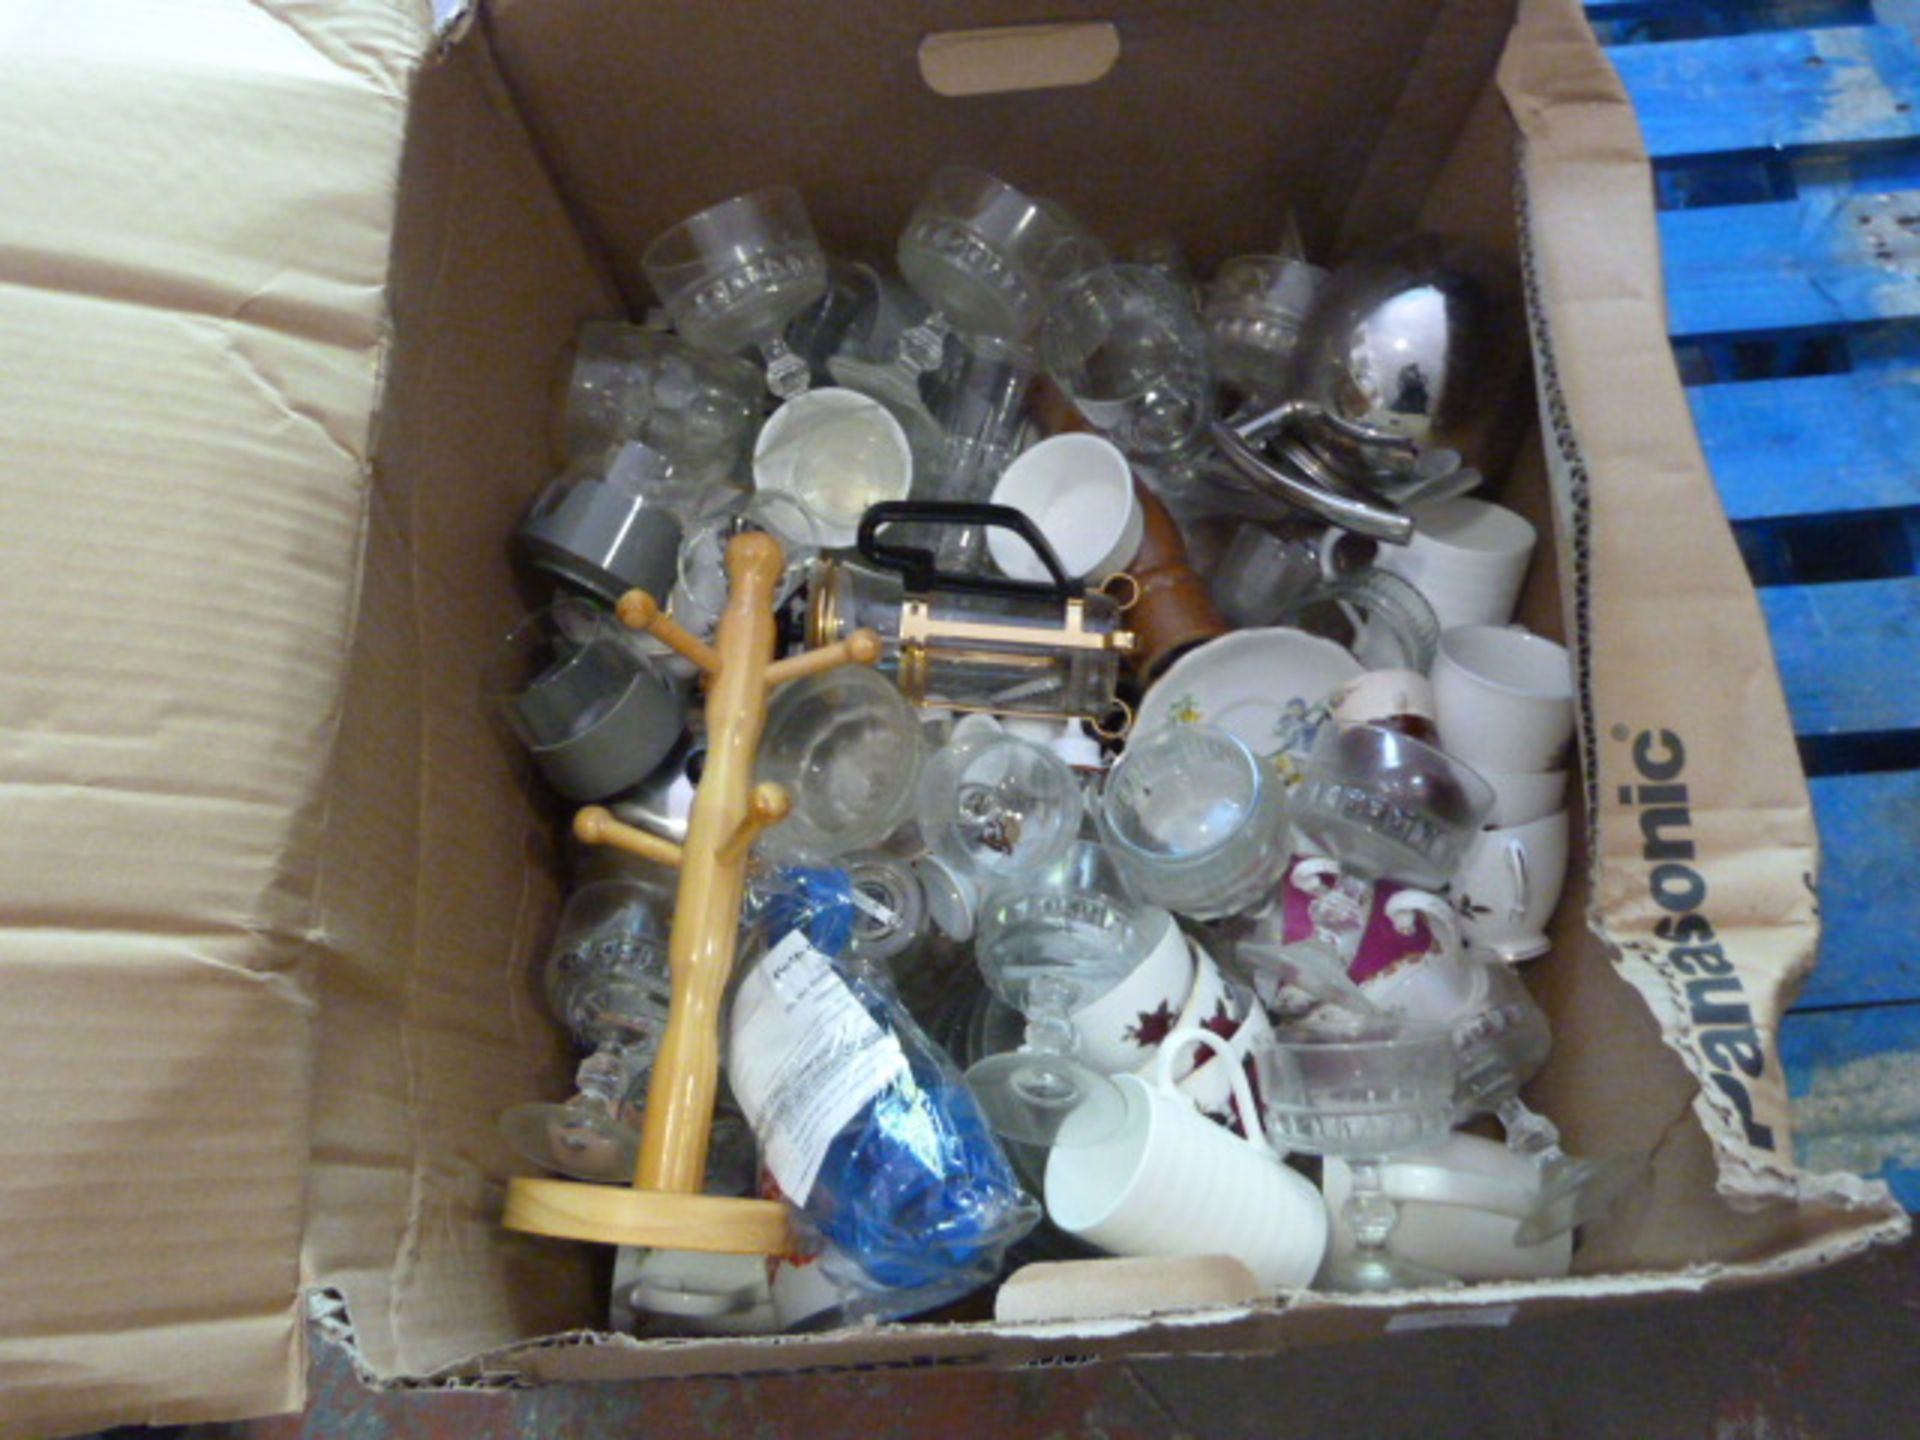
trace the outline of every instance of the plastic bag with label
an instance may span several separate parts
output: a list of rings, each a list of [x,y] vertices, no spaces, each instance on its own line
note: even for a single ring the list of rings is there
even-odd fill
[[[764,1164],[809,1228],[880,1288],[925,1291],[933,1305],[992,1280],[1006,1250],[1037,1224],[1040,1207],[1023,1189],[954,1064],[917,1026],[881,975],[843,960],[857,902],[848,876],[835,870],[786,870],[758,896],[750,962],[733,999],[728,1050],[729,1082],[761,1144]]]

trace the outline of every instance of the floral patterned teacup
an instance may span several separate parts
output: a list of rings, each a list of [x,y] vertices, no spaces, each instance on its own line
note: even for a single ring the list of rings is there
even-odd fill
[[[1153,906],[1142,910],[1142,927],[1148,929],[1160,921],[1164,926],[1151,949],[1125,978],[1103,995],[1072,1014],[1077,1043],[1076,1057],[1101,1073],[1116,1074],[1135,1071],[1152,1060],[1161,1039],[1173,1029],[1195,982],[1195,959],[1184,934],[1170,914]]]
[[[1470,952],[1514,963],[1536,957],[1550,948],[1545,929],[1559,900],[1568,861],[1570,837],[1567,811],[1559,811],[1526,824],[1480,831],[1463,859],[1448,890]]]
[[[1230,978],[1199,943],[1191,942],[1195,962],[1194,983],[1183,1007],[1169,1025],[1154,1034],[1156,1055],[1136,1072],[1144,1076],[1152,1074],[1159,1044],[1177,1030],[1205,1030],[1225,1043],[1215,1048],[1192,1048],[1175,1058],[1175,1088],[1192,1099],[1209,1118],[1244,1136],[1260,1133],[1259,1116],[1252,1132],[1247,1129],[1224,1056],[1237,1057],[1256,1107],[1264,1106],[1251,1053],[1272,1027],[1266,1011],[1251,990]]]

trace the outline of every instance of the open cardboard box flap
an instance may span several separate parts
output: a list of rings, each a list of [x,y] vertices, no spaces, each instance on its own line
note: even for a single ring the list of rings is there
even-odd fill
[[[1472,0],[1218,4],[1197,12],[1130,0],[821,7],[785,0],[692,9],[601,0],[503,0],[444,52],[410,4],[200,3],[186,25],[121,0],[88,0],[0,34],[0,98],[22,183],[0,217],[0,503],[9,582],[0,767],[12,821],[0,878],[0,1285],[0,1431],[25,1434],[267,1412],[300,1402],[303,1289],[339,1292],[373,1374],[613,1376],[937,1361],[1007,1365],[1068,1353],[1237,1352],[1764,1277],[1828,1260],[1904,1229],[1883,1188],[1794,1169],[1772,1029],[1814,945],[1812,823],[1759,617],[1693,437],[1665,344],[1650,191],[1631,113],[1570,0],[1529,0],[1505,62],[1504,91],[1524,135],[1525,243],[1512,234],[1513,129],[1490,81],[1511,17]],[[547,472],[547,387],[577,322],[645,303],[635,257],[662,224],[731,192],[781,178],[801,184],[829,246],[881,254],[930,169],[971,160],[1060,198],[1117,241],[1175,234],[1200,265],[1273,243],[1289,204],[1320,257],[1427,223],[1517,251],[1531,280],[1546,443],[1521,452],[1507,495],[1553,527],[1560,566],[1539,566],[1532,615],[1579,645],[1593,877],[1587,934],[1578,885],[1536,979],[1561,1041],[1538,1093],[1578,1147],[1652,1149],[1655,1184],[1583,1247],[1577,1280],[1371,1303],[1308,1297],[1240,1313],[1064,1326],[897,1327],[824,1338],[641,1345],[570,1334],[599,1320],[590,1256],[498,1229],[502,1180],[515,1168],[492,1123],[505,1104],[564,1087],[568,1061],[530,982],[557,896],[553,813],[475,703],[476,664],[522,606],[502,541]],[[1034,20],[1111,26],[1104,73],[1079,49],[1009,68],[966,51],[967,95],[937,94],[920,73],[929,35]]]

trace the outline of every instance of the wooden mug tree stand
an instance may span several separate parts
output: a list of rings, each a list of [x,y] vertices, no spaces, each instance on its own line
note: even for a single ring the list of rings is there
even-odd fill
[[[774,604],[784,559],[776,539],[753,532],[733,538],[726,555],[730,594],[712,647],[680,627],[644,591],[629,591],[617,608],[623,624],[651,633],[700,668],[707,686],[707,758],[682,845],[621,823],[599,806],[578,813],[574,832],[584,843],[609,845],[680,870],[669,952],[672,990],[669,1019],[651,1077],[638,1166],[631,1188],[545,1178],[514,1178],[509,1185],[503,1223],[510,1229],[554,1237],[621,1245],[744,1254],[782,1254],[792,1249],[786,1204],[776,1200],[706,1195],[702,1190],[719,1076],[721,1005],[735,957],[749,851],[758,834],[787,815],[790,798],[778,784],[749,785],[771,690],[787,682],[849,664],[873,664],[881,653],[880,637],[866,629],[836,643],[776,662]]]

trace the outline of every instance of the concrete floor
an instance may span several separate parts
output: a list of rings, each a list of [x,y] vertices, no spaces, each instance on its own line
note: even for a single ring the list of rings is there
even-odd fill
[[[312,1403],[304,1416],[172,1432],[183,1440],[222,1436],[259,1440],[387,1440],[391,1437],[566,1437],[605,1433],[763,1440],[848,1434],[867,1440],[1092,1436],[1104,1440],[1166,1440],[1170,1437],[1366,1437],[1628,1437],[1632,1440],[1895,1440],[1920,1435],[1920,1243],[1910,1242],[1827,1271],[1766,1289],[1709,1299],[1664,1302],[1557,1317],[1518,1329],[1417,1332],[1374,1344],[1321,1348],[1252,1361],[1188,1359],[1001,1374],[927,1371],[721,1381],[656,1381],[483,1394],[377,1393],[360,1386],[338,1348],[315,1347]]]

